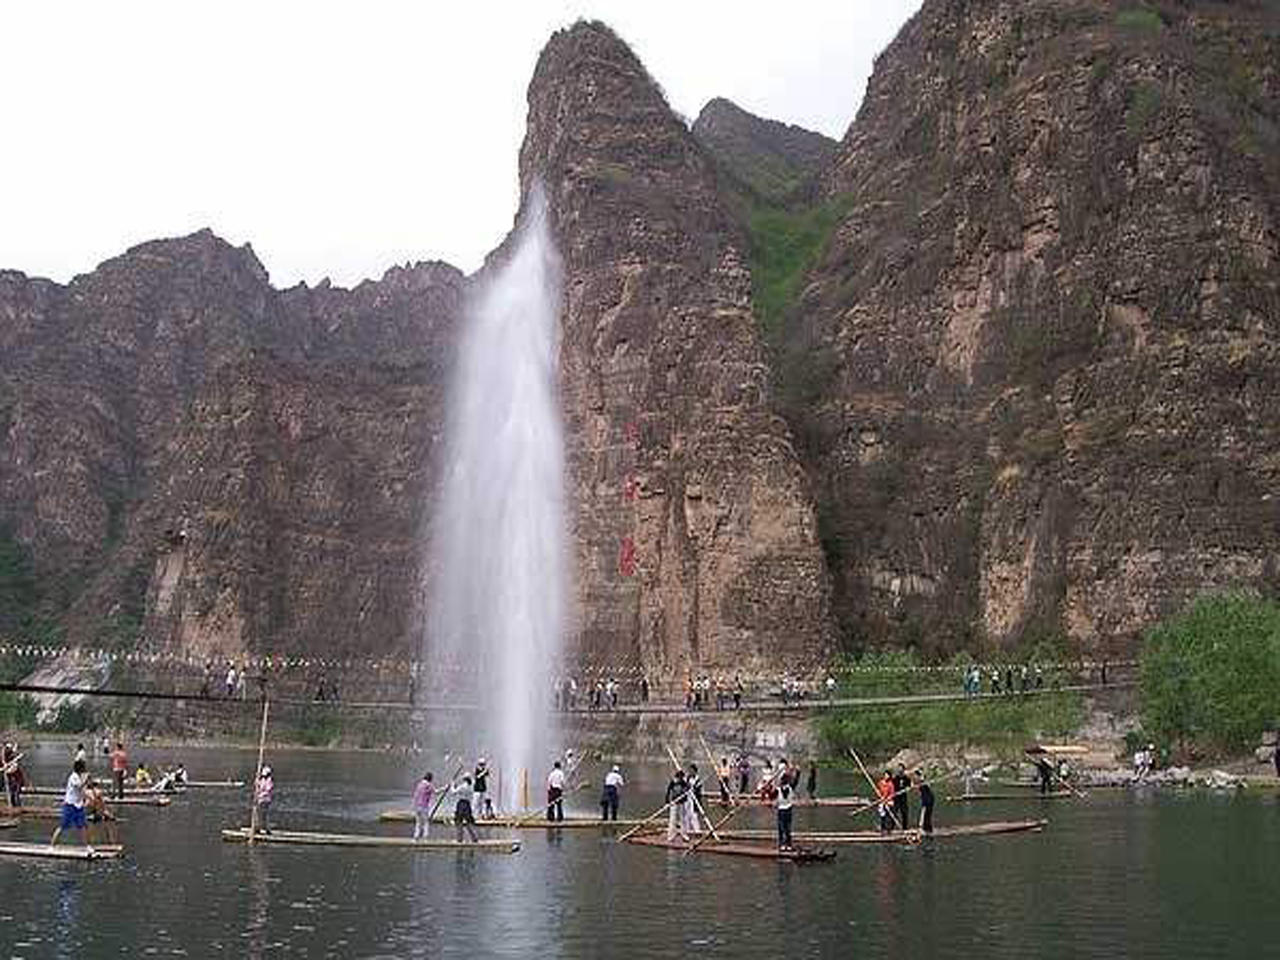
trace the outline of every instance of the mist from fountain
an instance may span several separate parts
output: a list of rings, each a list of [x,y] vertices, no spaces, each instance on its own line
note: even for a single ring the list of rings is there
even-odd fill
[[[560,662],[566,623],[570,574],[564,448],[557,383],[562,270],[549,227],[545,194],[535,186],[526,200],[507,259],[481,279],[467,307],[450,395],[441,488],[430,537],[432,584],[427,597],[427,634],[424,652],[428,687],[447,700],[479,708],[463,715],[463,748],[470,762],[480,753],[502,772],[504,807],[515,808],[523,772],[527,770],[534,803],[552,751],[549,721],[553,678]]]

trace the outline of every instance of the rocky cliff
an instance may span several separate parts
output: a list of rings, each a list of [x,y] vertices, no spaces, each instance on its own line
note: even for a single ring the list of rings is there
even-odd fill
[[[743,236],[719,199],[713,167],[632,52],[603,25],[582,23],[553,37],[539,60],[529,92],[529,128],[519,159],[523,186],[540,176],[547,190],[566,273],[562,375],[576,531],[580,617],[579,655],[590,664],[635,664],[668,675],[698,668],[755,672],[816,662],[831,653],[827,579],[812,506],[786,423],[770,406],[768,367],[753,318]]]
[[[808,402],[793,409],[818,495],[839,620],[849,636],[951,647],[1066,634],[1090,649],[1122,641],[1192,594],[1227,584],[1280,587],[1275,548],[1280,428],[1280,233],[1280,31],[1275,4],[929,1],[879,60],[862,108],[825,179],[826,195],[846,211],[792,314],[785,379]]]
[[[841,646],[908,642],[936,652],[1066,635],[1088,648],[1120,643],[1193,592],[1230,583],[1275,590],[1277,509],[1280,135],[1275,4],[929,0],[879,60],[862,109],[839,145],[713,101],[690,132],[632,53],[603,25],[582,22],[550,39],[533,76],[519,175],[524,192],[542,180],[566,271],[561,363],[579,592],[572,651],[581,664],[681,677],[687,669],[765,673],[817,663]],[[376,656],[416,652],[424,528],[453,337],[471,281],[443,263],[400,268],[356,288],[273,289],[256,257],[206,233],[142,245],[64,286],[5,272],[0,284],[0,630],[87,643],[147,644],[193,654],[252,652]]]
[[[146,645],[195,655],[316,651],[381,653],[406,650],[417,592],[418,534],[441,407],[447,347],[465,281],[456,269],[435,263],[400,269],[349,291],[329,287],[275,291],[251,250],[232,248],[206,231],[186,238],[144,244],[63,286],[6,272],[0,280],[0,381],[5,402],[0,460],[0,515],[12,567],[27,575],[10,611],[9,629],[86,643]]]
[[[782,202],[792,198],[812,180],[825,172],[837,152],[838,143],[823,135],[797,126],[757,117],[725,98],[714,98],[704,106],[692,127],[692,134],[734,179],[761,198],[772,202]]]

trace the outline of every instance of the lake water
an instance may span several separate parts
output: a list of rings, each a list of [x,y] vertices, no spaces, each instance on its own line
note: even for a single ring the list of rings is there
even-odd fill
[[[842,847],[835,863],[804,866],[709,855],[691,856],[619,843],[594,831],[519,831],[524,847],[517,855],[229,845],[219,841],[220,828],[246,822],[246,791],[200,790],[163,809],[121,808],[125,860],[92,864],[0,858],[0,957],[224,956],[393,957],[475,956],[562,957],[920,957],[1204,958],[1276,956],[1280,939],[1280,807],[1275,793],[1252,791],[1239,796],[1098,791],[1086,802],[1045,805],[1052,824],[1044,833],[942,841],[915,847]],[[352,832],[409,832],[409,826],[380,826],[372,821],[380,810],[403,807],[424,761],[390,754],[275,752],[277,827]],[[181,755],[195,779],[248,778],[255,757],[247,751],[192,749]],[[938,824],[1040,815],[1042,807],[1014,802],[938,807]],[[665,770],[632,768],[622,816],[646,813],[658,805]],[[40,785],[62,783],[67,765],[64,746],[39,749],[28,769]],[[848,829],[859,824],[843,811],[797,811],[797,829]],[[39,821],[0,834],[2,840],[43,839],[53,825]],[[854,779],[825,773],[824,793],[851,792]],[[767,812],[747,811],[741,825],[769,826]],[[580,812],[592,812],[593,790],[577,795]],[[142,760],[171,760],[174,751],[142,751]]]

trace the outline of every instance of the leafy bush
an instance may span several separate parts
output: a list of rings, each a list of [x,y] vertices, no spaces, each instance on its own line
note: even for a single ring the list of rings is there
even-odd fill
[[[1162,29],[1164,25],[1160,15],[1155,11],[1145,7],[1119,11],[1116,16],[1116,25],[1122,29],[1138,33],[1150,35],[1158,34]]]
[[[1140,711],[1144,730],[1164,744],[1189,745],[1196,742],[1232,751],[1250,746],[1280,716],[1280,606],[1273,602],[1240,592],[1203,597],[1179,615],[1154,627],[1146,635],[1142,658]]]
[[[0,728],[31,729],[35,727],[38,710],[36,703],[29,696],[18,694],[0,693]]]

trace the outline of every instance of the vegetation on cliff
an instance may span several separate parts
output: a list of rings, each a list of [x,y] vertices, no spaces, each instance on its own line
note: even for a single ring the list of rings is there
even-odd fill
[[[1056,692],[1031,696],[1010,695],[1001,699],[963,700],[930,704],[842,709],[825,713],[817,722],[821,738],[829,753],[843,755],[850,746],[867,757],[885,757],[905,748],[927,744],[975,746],[1003,752],[1017,752],[1036,739],[1068,736],[1081,727],[1086,715],[1081,694]],[[911,650],[889,650],[848,661],[838,677],[840,697],[881,697],[932,694],[956,694],[962,690],[962,675],[971,662],[963,655],[948,665],[926,667]],[[1064,678],[1051,674],[1043,678],[1050,687],[1058,685]]]
[[[1140,717],[1146,734],[1164,744],[1236,752],[1256,744],[1262,731],[1274,726],[1280,717],[1280,604],[1241,592],[1202,597],[1181,613],[1147,632],[1142,661]]]

